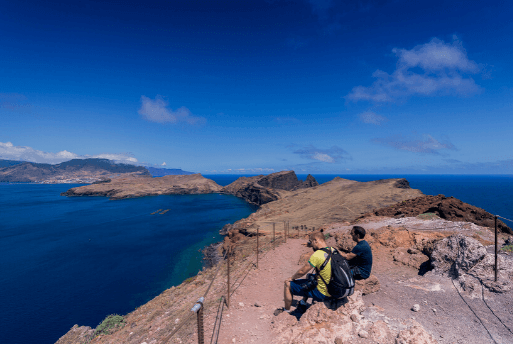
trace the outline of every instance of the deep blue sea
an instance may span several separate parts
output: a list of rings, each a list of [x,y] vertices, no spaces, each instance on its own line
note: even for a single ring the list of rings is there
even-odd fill
[[[199,251],[207,245],[221,239],[218,232],[224,224],[246,217],[257,209],[232,196],[218,194],[162,196],[112,201],[102,197],[63,197],[59,194],[76,185],[0,184],[0,343],[19,344],[31,343],[46,344],[54,343],[75,324],[95,327],[109,314],[126,314],[170,287],[197,273],[202,267],[202,257]],[[389,175],[338,175],[343,178],[361,181],[401,177],[407,178],[411,186],[427,194],[452,196],[496,214],[513,219],[513,176]],[[205,175],[223,186],[240,177],[234,175]],[[320,184],[333,179],[336,175],[314,175]],[[170,209],[168,213],[150,215],[158,209]],[[307,175],[297,175],[304,180]]]

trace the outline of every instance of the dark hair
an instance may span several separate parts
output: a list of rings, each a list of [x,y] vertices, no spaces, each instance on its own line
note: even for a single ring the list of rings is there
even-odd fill
[[[354,232],[359,239],[363,239],[365,237],[366,233],[365,229],[363,227],[359,226],[353,226],[352,231],[354,231]]]

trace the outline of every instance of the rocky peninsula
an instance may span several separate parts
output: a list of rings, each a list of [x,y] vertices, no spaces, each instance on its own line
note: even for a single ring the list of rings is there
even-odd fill
[[[217,193],[221,191],[222,187],[213,181],[204,177],[200,174],[193,174],[189,175],[171,175],[154,178],[147,176],[138,177],[132,176],[128,177],[114,178],[107,182],[88,185],[70,189],[60,195],[64,196],[103,196],[108,197],[112,200],[150,196],[163,195],[200,194],[213,193]]]

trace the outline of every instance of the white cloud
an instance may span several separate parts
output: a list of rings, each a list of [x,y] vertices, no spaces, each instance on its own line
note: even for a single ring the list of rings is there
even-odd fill
[[[364,123],[377,125],[381,125],[384,122],[388,121],[388,119],[371,111],[367,111],[358,115],[359,119]]]
[[[163,97],[159,95],[153,100],[143,95],[141,98],[141,106],[138,112],[143,118],[151,122],[164,123],[179,123],[181,122],[192,125],[199,124],[204,124],[206,121],[205,117],[193,116],[190,110],[185,107],[181,107],[175,110],[168,108],[167,109],[168,103]]]
[[[166,162],[164,162],[160,165],[163,166],[167,166]]]
[[[444,94],[471,95],[478,92],[480,88],[468,74],[474,74],[480,71],[479,66],[473,61],[468,59],[466,52],[456,37],[452,43],[447,43],[435,38],[428,43],[417,46],[410,50],[394,48],[392,51],[398,58],[396,70],[391,74],[377,69],[372,75],[376,80],[370,87],[360,86],[355,87],[345,98],[352,101],[363,100],[377,102],[392,102],[413,95],[421,95],[426,96]]]
[[[347,159],[351,159],[348,153],[340,147],[334,146],[328,149],[321,149],[317,148],[312,145],[310,145],[296,150],[292,153],[300,155],[303,158],[313,160],[330,163],[340,162],[342,160]]]
[[[406,138],[402,136],[391,137],[387,138],[381,138],[373,139],[372,142],[392,147],[399,150],[410,151],[410,152],[419,153],[435,154],[436,155],[440,154],[440,150],[456,150],[456,148],[453,144],[448,141],[444,142],[440,142],[427,133],[420,138]]]
[[[315,152],[311,157],[312,159],[317,160],[324,162],[332,163],[336,160],[335,159],[327,154],[318,152]]]
[[[0,142],[0,159],[24,161],[38,163],[43,163],[56,164],[73,159],[100,158],[112,160],[123,163],[132,164],[138,163],[138,160],[129,153],[105,153],[94,155],[79,155],[65,150],[55,153],[51,153],[37,150],[27,146],[15,146],[10,142],[4,143]]]

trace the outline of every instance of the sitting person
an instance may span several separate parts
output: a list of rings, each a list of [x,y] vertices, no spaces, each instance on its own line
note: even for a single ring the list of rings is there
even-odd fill
[[[364,238],[366,234],[365,229],[359,226],[353,226],[351,233],[352,239],[357,243],[350,253],[341,253],[349,262],[353,276],[354,280],[360,280],[369,278],[371,272],[372,266],[372,253],[371,248],[367,241]]]
[[[328,258],[328,254],[320,249],[327,247],[324,235],[322,232],[316,232],[310,235],[310,240],[309,244],[315,251],[311,256],[308,262],[302,267],[290,278],[285,280],[284,291],[284,297],[285,307],[277,309],[274,313],[275,316],[285,311],[290,313],[291,303],[292,305],[293,295],[302,296],[306,299],[311,298],[315,301],[319,302],[327,300],[330,296],[327,290],[327,287],[324,281],[330,281],[331,277],[331,264],[330,260],[320,272],[322,278],[317,277],[317,286],[314,288],[309,288],[309,279],[298,279],[304,275],[313,268],[320,269],[324,262]]]

